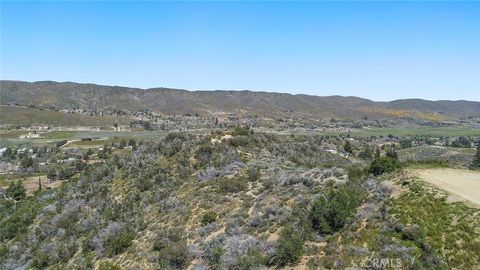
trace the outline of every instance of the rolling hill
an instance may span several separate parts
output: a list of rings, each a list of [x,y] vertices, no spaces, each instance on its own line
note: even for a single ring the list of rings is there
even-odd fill
[[[357,97],[296,95],[283,93],[221,90],[211,91],[191,91],[167,88],[157,88],[145,89],[66,82],[41,81],[37,82],[12,81],[4,80],[0,82],[0,104],[5,105],[13,102],[18,104],[27,105],[31,104],[53,106],[60,108],[115,109],[126,109],[131,111],[146,109],[168,115],[173,114],[196,113],[207,115],[215,111],[224,111],[256,114],[275,118],[291,114],[306,115],[312,118],[334,117],[339,118],[361,118],[367,116],[371,118],[384,118],[407,117],[430,119],[434,116],[441,118],[475,116],[480,115],[480,102],[470,101],[432,101],[417,99],[396,100],[389,102],[377,102]]]

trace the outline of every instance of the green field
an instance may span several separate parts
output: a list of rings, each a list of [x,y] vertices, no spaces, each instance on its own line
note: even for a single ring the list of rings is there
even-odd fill
[[[342,132],[329,130],[309,131],[292,131],[288,130],[280,131],[270,130],[261,128],[253,130],[261,132],[273,133],[279,135],[289,135],[293,133],[304,134],[334,135],[347,134],[353,136],[367,137],[372,136],[386,136],[390,135],[399,136],[428,136],[435,137],[446,136],[450,137],[463,136],[480,136],[480,129],[474,128],[465,128],[461,127],[447,128],[432,128],[427,127],[423,128],[386,128],[364,129],[356,129],[349,132]]]
[[[352,132],[350,134],[365,136],[381,136],[379,135],[387,136],[390,134],[397,136],[446,136],[450,137],[461,136],[480,136],[480,129],[470,128],[465,128],[457,127],[455,128],[393,128],[371,129],[364,129]]]
[[[166,136],[167,131],[125,131],[115,132],[111,130],[91,131],[51,131],[40,134],[40,138],[24,139],[20,139],[19,136],[28,133],[28,131],[16,130],[0,130],[0,146],[17,147],[23,147],[33,145],[44,145],[53,144],[61,140],[79,140],[83,138],[92,138],[98,140],[103,140],[115,138],[122,139],[129,139],[129,138],[158,140]],[[295,133],[309,135],[334,135],[347,134],[351,136],[369,137],[372,136],[386,136],[390,135],[399,136],[428,136],[435,137],[446,136],[450,137],[465,136],[480,136],[480,129],[470,128],[464,128],[458,127],[456,128],[390,128],[368,129],[360,129],[349,132],[321,131],[314,132],[278,131],[263,129],[254,129],[258,132],[274,133],[278,135],[288,135]],[[72,146],[86,147],[89,145],[98,146],[101,142],[92,141],[87,142],[73,142]]]
[[[83,138],[93,138],[93,141],[80,141],[74,142],[69,146],[88,147],[89,144],[93,147],[104,144],[105,140],[127,140],[131,138],[158,140],[166,136],[168,132],[164,131],[136,131],[132,132],[128,131],[122,131],[118,132],[110,131],[53,131],[41,133],[40,138],[19,138],[20,135],[27,134],[29,131],[6,130],[2,130],[0,134],[0,147],[9,147],[13,148],[35,146],[51,145],[62,140],[80,140]]]

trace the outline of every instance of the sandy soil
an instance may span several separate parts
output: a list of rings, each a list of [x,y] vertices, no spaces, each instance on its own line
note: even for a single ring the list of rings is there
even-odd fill
[[[480,172],[474,171],[455,169],[423,169],[421,170],[415,170],[415,174],[421,179],[434,185],[448,192],[455,198],[465,200],[470,202],[480,208]]]

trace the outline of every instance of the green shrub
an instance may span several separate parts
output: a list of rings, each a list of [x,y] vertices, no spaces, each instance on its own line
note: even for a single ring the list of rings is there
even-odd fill
[[[243,147],[248,145],[249,143],[249,137],[245,136],[234,136],[228,140],[228,143],[233,146],[236,147],[242,146]]]
[[[401,167],[399,161],[393,158],[389,157],[379,157],[381,158],[377,158],[371,163],[368,171],[376,176],[386,173],[389,173],[394,171],[400,168]]]
[[[238,260],[237,264],[235,265],[235,269],[257,269],[255,268],[265,264],[265,260],[261,252],[258,247],[255,247],[250,250],[249,249],[248,255],[240,257]]]
[[[254,132],[248,127],[242,127],[238,126],[236,127],[235,127],[233,132],[232,135],[235,136],[247,136]]]
[[[366,145],[365,149],[358,154],[358,157],[363,158],[361,159],[369,160],[373,159],[374,155],[374,151],[372,147],[370,145]]]
[[[425,241],[425,232],[423,228],[416,224],[413,225],[409,227],[405,227],[402,231],[403,236],[407,239],[419,244]]]
[[[171,142],[175,140],[176,139],[183,141],[187,140],[188,138],[187,134],[183,132],[169,132],[166,137],[165,139],[167,142]]]
[[[428,159],[430,160],[410,161],[409,161],[402,163],[402,166],[412,168],[448,168],[449,166],[448,162],[444,160],[434,159]]]
[[[365,195],[362,189],[355,184],[348,183],[336,189],[330,190],[327,194],[314,201],[311,209],[310,216],[312,227],[318,231],[324,233],[330,233],[340,229],[354,217],[357,208],[361,203]]]
[[[348,171],[348,179],[353,180],[360,180],[364,178],[365,174],[364,170],[362,168],[358,167],[350,167]]]
[[[303,246],[304,242],[304,236],[302,230],[291,225],[286,225],[282,230],[276,245],[276,261],[277,265],[281,266],[290,265],[297,263],[300,259],[303,254],[304,250]]]
[[[25,234],[28,230],[28,228],[32,222],[33,222],[40,207],[39,201],[26,199],[17,204],[16,207],[15,212],[10,215],[6,218],[0,221],[0,240],[2,241],[11,239],[18,235]]]
[[[260,170],[258,168],[254,167],[250,167],[249,169],[248,167],[247,176],[249,181],[256,181],[260,179],[261,175]]]
[[[113,256],[119,254],[123,252],[129,247],[130,247],[134,238],[134,236],[132,232],[131,232],[127,229],[126,228],[123,232],[107,240],[106,243],[108,252],[107,256]]]
[[[242,177],[238,177],[228,178],[226,177],[218,180],[218,185],[220,192],[231,193],[245,191],[248,187],[246,179]]]
[[[403,139],[405,140],[401,140],[400,143],[400,147],[403,149],[411,148],[412,146],[412,140],[408,139]]]
[[[353,153],[353,148],[350,142],[348,141],[344,144],[344,148],[345,152],[349,153]]]
[[[332,222],[328,219],[331,219],[331,214],[330,212],[328,199],[324,197],[321,197],[314,202],[311,209],[311,214],[310,214],[312,225],[313,228],[319,231],[327,233],[330,233],[332,230],[330,223]]]
[[[205,212],[203,216],[202,215],[201,224],[204,226],[216,221],[217,219],[217,214],[214,212],[210,210],[206,212]]]
[[[49,260],[50,260],[49,256],[45,253],[39,252],[33,257],[31,263],[31,267],[34,269],[43,269],[47,268],[50,264]]]
[[[13,181],[11,181],[8,188],[6,190],[6,195],[11,198],[17,201],[19,200],[23,200],[26,196],[26,189],[23,185],[21,181],[20,180],[15,182]]]
[[[169,246],[170,244],[184,240],[184,230],[181,228],[165,228],[161,230],[160,230],[155,240],[153,247],[154,250],[159,251],[160,251]]]
[[[187,263],[189,259],[189,254],[187,244],[185,240],[180,240],[182,241],[176,242],[171,243],[166,247],[159,251],[160,264],[162,269],[172,267],[175,269],[184,269],[184,267]]]
[[[104,261],[99,264],[98,270],[122,270],[122,268],[116,264],[108,261]]]
[[[452,148],[453,147],[465,148],[469,148],[471,147],[471,143],[469,139],[468,138],[464,136],[461,136],[451,143]]]
[[[204,145],[200,145],[199,148],[196,153],[196,159],[200,166],[202,166],[208,163],[213,157],[213,152],[214,152],[210,144],[202,144]]]

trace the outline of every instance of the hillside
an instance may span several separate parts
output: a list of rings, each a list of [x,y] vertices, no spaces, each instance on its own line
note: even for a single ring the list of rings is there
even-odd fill
[[[480,210],[461,203],[450,203],[444,193],[418,180],[403,170],[377,175],[378,162],[392,160],[384,157],[373,161],[351,158],[324,150],[323,146],[345,143],[337,138],[326,136],[279,136],[236,128],[227,132],[197,135],[186,133],[170,133],[161,140],[134,142],[135,148],[102,152],[102,161],[84,165],[79,161],[58,169],[65,174],[66,169],[78,166],[78,174],[73,174],[57,188],[36,190],[28,197],[12,184],[5,190],[0,189],[0,269],[148,269],[343,269],[367,266],[368,261],[380,258],[395,262],[396,269],[477,269],[480,261]],[[357,156],[366,148],[363,141],[352,142]]]
[[[30,109],[22,107],[12,107],[0,105],[1,124],[6,124],[20,126],[40,124],[59,123],[63,126],[110,126],[114,123],[127,124],[131,121],[127,118],[102,116],[91,116],[78,114],[57,112],[53,111],[43,111]]]
[[[480,102],[468,101],[439,101],[413,100],[398,100],[390,102],[376,102],[366,99],[356,97],[296,95],[281,93],[242,91],[189,91],[177,89],[161,88],[143,89],[68,82],[63,83],[48,81],[35,82],[9,81],[1,81],[0,94],[0,104],[8,104],[13,102],[24,105],[31,104],[53,106],[59,108],[116,109],[126,109],[132,111],[147,109],[158,113],[171,114],[197,113],[205,115],[215,111],[224,111],[255,114],[274,118],[289,115],[307,115],[312,118],[320,118],[329,117],[357,119],[367,116],[371,118],[384,118],[407,117],[430,119],[436,115],[444,115],[440,118],[480,115]]]

